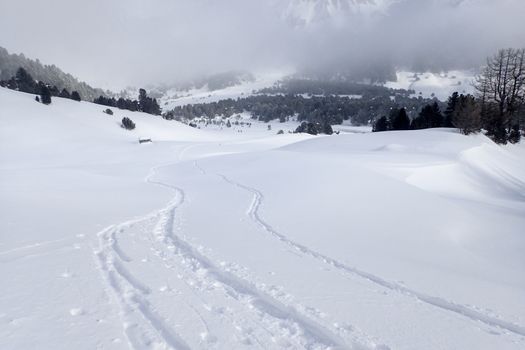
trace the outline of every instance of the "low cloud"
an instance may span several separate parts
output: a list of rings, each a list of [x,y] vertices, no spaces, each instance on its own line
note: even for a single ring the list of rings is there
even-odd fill
[[[460,68],[475,66],[481,63],[485,57],[500,47],[523,46],[525,42],[525,26],[522,15],[525,11],[525,2],[521,0],[444,0],[381,0],[378,8],[371,11],[350,11],[330,16],[320,16],[307,24],[287,19],[289,1],[215,0],[96,0],[81,2],[62,0],[39,2],[28,0],[4,0],[0,5],[0,45],[12,52],[23,52],[29,57],[38,58],[45,63],[52,63],[90,83],[106,87],[119,87],[182,80],[197,76],[230,70],[261,70],[287,67],[318,69],[359,66],[371,62],[387,62],[400,67],[427,69]]]

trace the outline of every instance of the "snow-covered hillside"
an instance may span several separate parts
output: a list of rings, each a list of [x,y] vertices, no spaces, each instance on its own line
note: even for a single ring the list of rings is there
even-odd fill
[[[387,82],[384,86],[395,89],[415,90],[415,96],[421,96],[426,98],[436,97],[444,102],[453,92],[457,92],[465,94],[471,94],[475,93],[475,89],[473,85],[475,78],[475,73],[471,71],[459,70],[454,71],[440,73],[424,72],[397,71],[397,81],[393,82]]]
[[[49,107],[35,102],[33,96],[0,88],[0,349],[10,349],[366,349],[523,349],[525,345],[525,235],[525,146],[497,146],[483,136],[463,136],[450,129],[380,133],[344,133],[332,136],[278,135],[263,124],[239,132],[231,129],[200,130],[145,114],[116,110],[114,117],[102,113],[103,106],[55,98]],[[118,127],[123,115],[134,120],[138,128],[131,132]],[[139,145],[138,137],[151,137],[154,143]]]
[[[219,89],[211,89],[206,85],[199,89],[183,90],[171,89],[166,92],[160,100],[160,104],[164,111],[168,111],[176,107],[190,104],[209,103],[227,99],[234,99],[247,97],[262,89],[272,87],[276,83],[290,74],[290,71],[284,72],[268,72],[261,74],[256,74],[253,80],[246,80],[234,85]]]

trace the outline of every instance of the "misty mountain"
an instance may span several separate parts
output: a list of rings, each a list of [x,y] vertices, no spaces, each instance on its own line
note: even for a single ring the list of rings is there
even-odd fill
[[[94,88],[84,82],[80,81],[70,74],[64,72],[55,65],[46,65],[41,63],[38,59],[34,60],[26,58],[24,54],[11,54],[4,48],[0,46],[0,80],[7,80],[14,76],[18,68],[22,67],[35,79],[57,87],[59,90],[66,89],[69,91],[77,91],[83,99],[92,101],[95,98],[102,95],[106,96],[108,93],[100,89]]]
[[[393,1],[391,0],[289,0],[287,3],[285,2],[282,14],[282,18],[297,26],[303,26],[337,18],[343,18],[347,16],[361,14],[370,14],[382,12],[387,9]]]
[[[368,17],[378,15],[390,15],[390,11],[395,12],[400,9],[408,7],[424,7],[435,6],[445,8],[451,8],[461,6],[468,6],[471,1],[467,0],[420,0],[416,1],[412,0],[290,0],[286,1],[279,1],[277,5],[280,9],[283,18],[294,26],[303,27],[329,21],[344,21],[351,18]]]

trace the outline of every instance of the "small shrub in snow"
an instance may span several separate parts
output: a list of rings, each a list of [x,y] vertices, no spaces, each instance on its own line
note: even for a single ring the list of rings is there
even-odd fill
[[[517,124],[515,124],[512,128],[509,134],[508,140],[510,141],[508,142],[515,144],[520,142],[521,138],[521,133]]]
[[[35,96],[35,100],[36,102],[40,102],[40,100],[39,96]]]
[[[113,115],[114,114],[112,110],[108,108],[109,109],[107,109],[103,112],[109,115]]]
[[[121,126],[127,130],[131,130],[135,129],[136,125],[135,124],[130,118],[126,117],[125,116],[122,120],[122,124]]]
[[[280,135],[284,134],[284,132],[282,129],[278,131],[277,134]]]

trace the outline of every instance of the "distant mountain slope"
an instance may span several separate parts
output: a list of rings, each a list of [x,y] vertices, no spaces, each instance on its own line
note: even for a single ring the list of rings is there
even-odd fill
[[[22,67],[28,71],[34,79],[56,86],[61,90],[65,88],[69,91],[78,91],[83,99],[91,101],[95,98],[101,95],[107,95],[108,93],[101,89],[94,88],[84,82],[82,82],[70,74],[64,72],[54,65],[43,65],[38,59],[34,60],[27,58],[22,54],[11,54],[4,48],[0,46],[0,80],[6,80],[14,76],[18,68]]]

